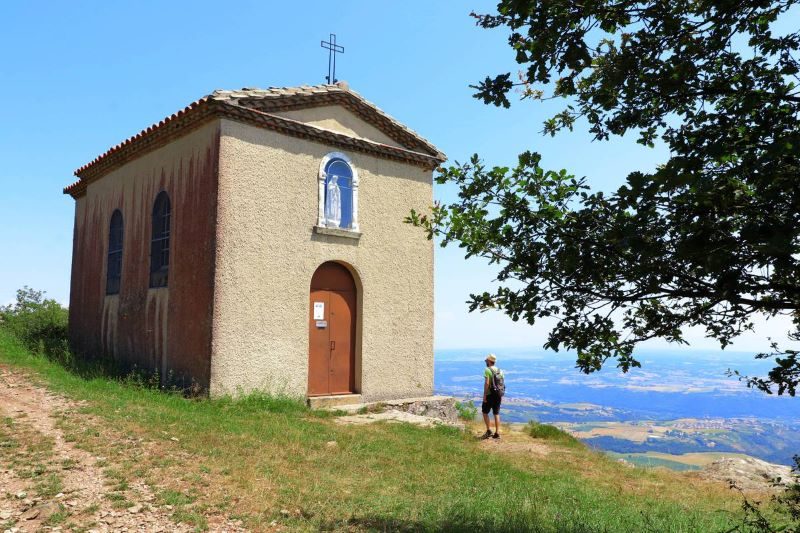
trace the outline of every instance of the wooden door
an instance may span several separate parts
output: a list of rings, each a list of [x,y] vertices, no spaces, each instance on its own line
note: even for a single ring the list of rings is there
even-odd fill
[[[324,263],[315,273],[312,279],[310,294],[309,327],[309,377],[308,392],[309,396],[320,395],[347,394],[355,391],[355,335],[356,313],[356,293],[354,280],[346,268],[336,263]]]
[[[330,291],[319,289],[311,289],[311,319],[309,327],[309,376],[308,391],[309,395],[324,395],[329,394],[329,349],[330,343],[328,314],[330,297]],[[315,303],[318,306],[321,302],[325,311],[321,321],[328,322],[324,328],[317,325],[319,321],[313,316]]]

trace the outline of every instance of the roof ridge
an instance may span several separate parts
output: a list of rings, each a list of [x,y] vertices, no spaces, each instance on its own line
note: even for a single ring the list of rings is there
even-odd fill
[[[278,95],[289,93],[298,93],[301,91],[325,89],[330,92],[356,92],[351,90],[346,82],[338,82],[335,84],[317,84],[313,85],[305,84],[294,86],[270,86],[265,88],[259,87],[244,87],[240,89],[216,89],[207,97],[218,99],[226,99],[230,94],[260,93],[270,93]]]

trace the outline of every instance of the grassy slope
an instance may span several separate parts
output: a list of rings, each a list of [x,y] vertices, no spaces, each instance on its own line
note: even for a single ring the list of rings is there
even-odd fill
[[[722,488],[701,483],[678,474],[626,468],[601,455],[581,448],[553,446],[550,454],[540,458],[523,453],[498,454],[482,451],[472,437],[444,428],[429,430],[404,425],[340,426],[329,415],[312,412],[294,401],[251,396],[242,400],[191,400],[102,378],[84,379],[42,358],[30,355],[0,328],[0,363],[23,369],[55,391],[84,402],[81,414],[65,415],[64,426],[79,445],[110,458],[121,477],[142,478],[161,489],[163,497],[185,505],[186,521],[203,525],[202,513],[212,508],[243,517],[248,525],[260,530],[274,521],[294,529],[408,530],[499,531],[714,531],[729,529],[739,502]],[[151,453],[132,461],[126,453],[126,438],[154,443]]]

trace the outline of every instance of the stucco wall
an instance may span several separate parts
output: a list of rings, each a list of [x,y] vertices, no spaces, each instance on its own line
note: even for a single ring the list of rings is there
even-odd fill
[[[345,108],[338,106],[323,106],[305,109],[275,112],[274,114],[330,130],[340,132],[355,137],[370,140],[397,147],[403,146],[371,124],[366,122]]]
[[[410,208],[426,210],[432,203],[431,172],[415,166],[348,152],[360,176],[359,222],[363,234],[360,240],[314,234],[318,210],[317,181],[321,157],[334,150],[322,144],[290,137],[223,119],[221,126],[216,280],[211,388],[212,395],[259,389],[304,396],[307,390],[309,293],[311,277],[318,266],[329,260],[341,261],[352,268],[360,290],[356,380],[365,399],[388,399],[432,394],[433,383],[433,247],[419,230],[402,223]]]
[[[163,378],[170,373],[176,382],[186,385],[193,380],[207,388],[209,380],[215,239],[216,180],[218,156],[219,121],[214,121],[112,171],[88,186],[86,195],[76,201],[70,307],[70,335],[74,348],[89,356],[114,358],[124,364],[159,370]],[[149,289],[150,246],[153,200],[162,189],[169,193],[172,209],[168,288]],[[121,209],[124,226],[121,289],[118,295],[106,295],[106,269],[110,218],[115,209]]]

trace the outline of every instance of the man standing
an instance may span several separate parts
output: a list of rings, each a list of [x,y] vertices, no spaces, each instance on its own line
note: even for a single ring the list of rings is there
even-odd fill
[[[496,355],[490,354],[485,359],[486,367],[484,374],[484,380],[482,409],[483,417],[486,427],[486,431],[481,438],[486,439],[491,437],[496,439],[500,438],[499,430],[500,420],[499,412],[501,401],[505,391],[504,377],[503,372],[496,367]],[[492,410],[494,417],[495,430],[493,434],[490,428],[489,411]]]

